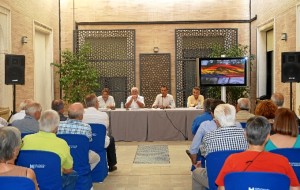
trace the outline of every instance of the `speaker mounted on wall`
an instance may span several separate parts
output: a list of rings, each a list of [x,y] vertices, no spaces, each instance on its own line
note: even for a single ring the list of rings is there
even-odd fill
[[[20,55],[6,54],[5,57],[5,84],[8,85],[12,85],[16,84],[23,85],[25,84],[25,57],[24,55]]]
[[[300,82],[300,52],[282,52],[282,76],[282,80],[281,80],[283,83],[288,82]]]

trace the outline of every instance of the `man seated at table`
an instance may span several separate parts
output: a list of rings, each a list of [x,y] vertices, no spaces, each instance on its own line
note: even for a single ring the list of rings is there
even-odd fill
[[[198,108],[198,109],[202,107],[204,102],[204,98],[201,94],[200,96],[200,88],[198,87],[194,87],[192,93],[194,94],[190,96],[189,96],[187,100],[187,107],[194,107]]]
[[[109,95],[109,90],[108,88],[104,88],[102,91],[102,95],[97,97],[99,104],[99,108],[105,108],[114,109],[115,107],[115,102],[113,96]]]
[[[224,189],[224,179],[225,175],[231,172],[241,172],[245,171],[262,172],[272,172],[281,173],[288,176],[290,180],[290,189],[300,189],[298,180],[296,175],[293,169],[289,163],[288,159],[281,155],[268,152],[264,151],[265,145],[270,137],[271,125],[265,117],[260,116],[256,116],[248,120],[246,128],[246,137],[248,142],[249,148],[243,152],[230,155],[226,160],[215,182],[219,187],[220,190]]]
[[[145,104],[144,103],[144,97],[139,95],[138,88],[136,87],[132,87],[131,91],[131,95],[128,97],[126,102],[125,105],[126,108],[144,108]]]
[[[175,108],[175,103],[172,95],[170,94],[168,94],[168,88],[165,86],[161,86],[160,92],[161,90],[161,92],[162,93],[157,95],[155,101],[152,106],[154,108],[159,108],[163,109],[170,108]]]

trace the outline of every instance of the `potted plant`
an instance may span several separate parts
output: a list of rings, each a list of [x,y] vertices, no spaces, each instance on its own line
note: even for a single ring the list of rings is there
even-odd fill
[[[88,44],[84,44],[78,51],[79,52],[74,53],[68,50],[62,52],[62,63],[51,63],[58,69],[57,72],[61,75],[59,80],[61,87],[63,91],[63,99],[69,103],[80,102],[84,102],[84,97],[88,94],[94,92],[95,89],[99,88],[97,71],[93,67],[88,60],[91,49]]]
[[[219,44],[214,44],[212,47],[212,51],[209,57],[213,58],[218,57],[222,57],[220,56],[225,55],[227,57],[243,57],[248,55],[248,46],[242,45],[241,44],[233,46],[227,49],[226,49],[222,46]],[[226,92],[227,102],[233,105],[236,105],[237,103],[238,98],[243,97],[249,97],[249,87],[247,86],[236,87],[234,86],[228,86],[230,87],[226,87]],[[208,87],[207,92],[211,98],[221,99],[221,88],[219,87]],[[251,54],[248,58],[249,58],[250,66],[250,72],[251,70],[252,60],[254,60],[254,55]]]

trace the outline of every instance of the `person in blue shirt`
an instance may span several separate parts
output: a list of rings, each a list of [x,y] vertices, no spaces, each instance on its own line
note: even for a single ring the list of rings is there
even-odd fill
[[[204,113],[200,115],[196,116],[196,117],[193,122],[192,127],[192,134],[195,135],[201,123],[208,120],[212,120],[213,118],[211,114],[211,109],[210,111],[211,104],[213,100],[214,99],[208,98],[206,99],[205,100],[203,104]]]

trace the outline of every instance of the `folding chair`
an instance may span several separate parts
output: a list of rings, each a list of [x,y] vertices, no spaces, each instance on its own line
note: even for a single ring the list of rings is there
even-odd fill
[[[92,180],[90,167],[89,160],[89,148],[90,150],[89,140],[85,135],[69,134],[57,134],[57,137],[64,139],[68,144],[70,148],[71,154],[73,158],[74,163],[73,168],[78,174],[78,179],[76,183],[76,190],[89,190],[92,186]]]
[[[266,172],[233,172],[228,174],[227,174],[224,179],[225,189],[233,190],[252,189],[261,189],[280,190],[289,190],[290,188],[290,181],[288,177],[286,175],[278,173]]]
[[[14,176],[0,176],[0,180],[1,188],[3,190],[21,190],[19,189],[26,190],[35,190],[35,186],[33,181],[30,179],[26,177]]]
[[[22,166],[33,169],[36,175],[37,181],[41,190],[61,190],[62,188],[61,166],[61,162],[60,157],[56,154],[52,152],[36,150],[21,150],[18,157],[16,161],[16,165]]]
[[[300,181],[300,152],[300,148],[278,148],[280,149],[276,149],[269,151],[284,156],[289,160],[290,164],[293,168],[296,175],[297,175],[298,181]]]
[[[100,157],[100,161],[97,165],[92,171],[92,178],[93,182],[103,182],[105,178],[106,178],[108,174],[107,159],[106,149],[104,148],[105,142],[106,132],[106,128],[103,124],[99,124],[91,123],[93,124],[88,124],[91,126],[93,135],[93,140],[90,144],[90,146],[91,150],[95,151]]]
[[[234,153],[237,153],[242,151],[236,150],[227,150],[225,151],[220,151],[209,153],[206,157],[206,167],[208,179],[209,189],[212,190],[217,190],[218,186],[215,183],[215,181],[219,173],[222,168],[224,163],[228,156]]]

